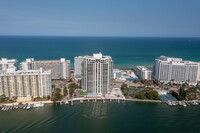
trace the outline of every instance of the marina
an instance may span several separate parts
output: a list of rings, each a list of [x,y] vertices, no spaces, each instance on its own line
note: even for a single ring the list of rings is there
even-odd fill
[[[28,103],[30,104],[26,104],[14,105],[15,104],[11,105],[1,105],[0,107],[1,111],[17,110],[19,109],[20,111],[20,109],[23,110],[28,110],[32,108],[43,107],[44,105],[44,103],[38,102],[37,102],[33,104]]]

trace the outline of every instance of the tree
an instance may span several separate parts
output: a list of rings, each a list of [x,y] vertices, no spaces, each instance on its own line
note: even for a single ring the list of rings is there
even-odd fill
[[[62,99],[62,96],[60,92],[54,92],[52,99],[54,102],[58,101]]]
[[[128,85],[123,83],[121,87],[121,89],[125,96],[128,96]]]
[[[61,90],[60,88],[55,88],[54,91],[52,98],[53,101],[55,102],[61,100],[63,96],[62,97]]]
[[[121,90],[124,91],[122,90],[128,89],[128,85],[123,83],[121,86]]]
[[[70,95],[72,96],[72,94],[73,94],[75,89],[80,88],[80,86],[75,83],[71,83],[70,85],[69,83],[69,87],[68,85]]]
[[[182,86],[179,91],[179,100],[184,100],[186,97],[186,93],[187,93]]]
[[[159,96],[158,92],[154,90],[150,90],[145,93],[146,98],[153,100],[159,100],[160,99]]]
[[[146,98],[143,94],[139,93],[135,93],[134,95],[136,99],[146,99]]]
[[[49,94],[47,97],[48,101],[50,98]]]
[[[61,89],[60,88],[56,88],[55,87],[54,92],[61,92]]]
[[[64,96],[67,96],[68,94],[67,87],[64,87],[63,92]]]

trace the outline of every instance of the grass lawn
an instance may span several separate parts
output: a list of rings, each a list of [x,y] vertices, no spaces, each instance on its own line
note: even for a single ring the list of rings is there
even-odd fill
[[[45,98],[35,98],[34,101],[47,101],[49,99]]]
[[[81,90],[79,90],[79,94],[80,96],[87,95],[87,92],[85,92]]]

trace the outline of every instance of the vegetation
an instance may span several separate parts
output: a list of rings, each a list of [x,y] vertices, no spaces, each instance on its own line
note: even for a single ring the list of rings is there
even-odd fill
[[[121,89],[124,94],[124,96],[128,96],[129,92],[128,94],[128,85],[123,83],[121,87]]]
[[[146,99],[145,95],[140,93],[135,93],[134,96],[136,99]]]
[[[67,96],[68,94],[68,92],[67,87],[64,87],[63,92],[64,96]]]
[[[79,95],[82,96],[87,95],[87,92],[85,91],[79,90]]]
[[[128,98],[143,99],[158,100],[160,99],[157,91],[153,90],[153,88],[149,87],[128,87],[128,85],[126,84],[122,84],[121,89],[124,94],[125,97]]]
[[[147,99],[155,100],[159,100],[160,99],[159,96],[158,92],[154,90],[150,90],[146,92],[145,95]]]
[[[12,103],[16,102],[16,97],[10,98],[6,97],[5,95],[1,95],[0,98],[0,103]]]
[[[80,88],[80,86],[79,85],[75,83],[71,83],[71,85],[70,83],[68,87],[69,89],[69,90],[70,95],[71,97],[74,92],[74,90]]]
[[[47,99],[49,100],[51,98],[48,94]]]
[[[187,92],[185,91],[183,87],[181,87],[179,91],[179,100],[185,100]]]
[[[55,88],[54,91],[52,98],[53,101],[55,102],[61,100],[63,96],[62,97],[61,90],[60,88]]]
[[[33,101],[45,101],[50,100],[46,97],[40,98],[42,97],[38,97],[33,99],[35,100]]]

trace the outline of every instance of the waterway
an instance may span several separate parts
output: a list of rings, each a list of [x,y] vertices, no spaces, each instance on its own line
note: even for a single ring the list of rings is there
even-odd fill
[[[93,103],[95,102],[75,103],[73,106],[69,105],[63,105],[57,106],[50,104],[46,105],[42,108],[33,108],[30,110],[11,110],[6,112],[0,111],[0,132],[20,132],[18,133],[35,132],[39,133],[42,132],[53,133],[57,132],[80,133],[127,133],[132,132],[139,133],[137,132],[172,133],[186,133],[190,132],[192,133],[196,133],[200,132],[200,125],[199,120],[200,116],[199,109],[200,111],[200,106],[194,106],[184,107],[180,106],[172,107],[168,106],[164,103],[155,103],[137,102],[128,101],[119,103],[115,102],[107,102],[105,103],[101,102]]]

